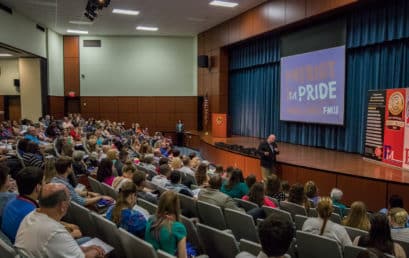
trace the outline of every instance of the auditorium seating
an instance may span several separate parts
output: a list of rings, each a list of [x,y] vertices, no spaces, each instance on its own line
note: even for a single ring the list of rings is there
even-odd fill
[[[220,230],[224,230],[227,229],[226,223],[225,220],[222,209],[219,207],[215,205],[200,201],[197,201],[197,207],[200,221],[204,224]]]
[[[94,178],[90,176],[88,178],[90,185],[91,188],[93,192],[98,193],[104,194],[103,193],[102,187],[100,182]]]
[[[300,205],[293,203],[285,201],[281,201],[280,204],[280,208],[290,213],[291,213],[292,218],[294,219],[296,214],[300,215],[307,216],[307,213],[304,207]]]
[[[197,211],[197,207],[196,200],[193,198],[189,196],[181,194],[178,194],[180,202],[180,204],[182,212],[183,215],[190,218],[193,217],[198,217]]]
[[[301,230],[304,223],[308,218],[307,216],[299,215],[297,214],[295,217],[295,225],[297,230]]]
[[[343,252],[343,257],[346,258],[356,258],[360,252],[364,251],[367,249],[362,247],[356,246],[345,246]]]
[[[234,258],[239,252],[239,248],[234,236],[230,234],[216,228],[206,225],[198,223],[197,228],[199,235],[202,240],[204,248],[205,253],[211,258]]]
[[[133,235],[127,231],[121,228],[119,230],[119,237],[123,247],[126,257],[130,258],[133,257],[140,257],[155,258],[157,257],[156,252],[152,246],[152,245],[137,237]]]
[[[109,196],[115,200],[116,200],[118,196],[118,192],[110,186],[105,183],[101,183],[100,185],[102,189],[101,190],[103,194]]]
[[[202,243],[197,231],[196,227],[193,221],[195,219],[191,219],[186,217],[182,215],[181,217],[181,221],[184,225],[186,229],[187,233],[187,241],[192,244],[196,247],[199,253],[202,253],[203,251],[203,243]]]
[[[352,242],[357,236],[361,236],[368,235],[368,233],[369,232],[365,231],[359,229],[346,226],[344,226],[348,234],[351,239]]]
[[[137,200],[137,205],[138,205],[143,208],[147,210],[151,215],[155,214],[158,207],[158,206],[143,199],[139,198]]]
[[[340,248],[335,240],[326,237],[305,232],[297,230],[296,234],[297,244],[297,249],[299,258],[312,258],[310,257],[319,258],[328,258],[330,253],[330,258],[342,258],[342,254]]]
[[[225,220],[227,224],[227,228],[231,229],[233,234],[238,242],[240,239],[244,239],[259,243],[260,242],[254,221],[253,217],[249,215],[232,209],[226,208],[224,211]]]
[[[249,201],[244,200],[236,198],[234,198],[234,199],[239,207],[243,208],[246,212],[255,208],[258,208],[258,205]]]
[[[261,245],[258,243],[253,242],[245,239],[240,239],[240,251],[244,251],[249,253],[255,256],[259,255],[258,254],[262,249]]]

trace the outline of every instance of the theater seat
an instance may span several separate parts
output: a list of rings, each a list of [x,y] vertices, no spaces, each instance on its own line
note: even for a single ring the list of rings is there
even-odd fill
[[[157,255],[158,258],[176,258],[176,256],[172,255],[171,255],[168,253],[161,250],[158,250]]]
[[[117,225],[116,225],[112,222],[106,219],[102,216],[93,212],[91,212],[91,216],[94,221],[96,225],[97,235],[100,239],[104,241],[110,245],[114,247],[113,253],[114,257],[123,257],[125,256],[123,247],[122,246],[119,236],[119,231]]]
[[[297,230],[301,230],[305,221],[309,218],[308,217],[301,215],[296,215],[295,218],[295,225]]]
[[[244,200],[238,198],[234,198],[234,199],[239,207],[243,208],[246,212],[255,208],[258,208],[258,205],[252,202]]]
[[[253,242],[245,239],[240,239],[240,250],[241,252],[245,251],[255,256],[257,256],[262,249],[261,245],[258,243]]]
[[[101,183],[100,185],[103,193],[105,193],[103,194],[109,196],[115,200],[117,200],[118,196],[118,192],[110,186],[104,183]]]
[[[121,228],[119,230],[119,238],[121,242],[125,254],[127,258],[140,257],[152,258],[156,258],[157,256],[155,249],[153,248],[151,244],[131,234],[127,231]]]
[[[17,254],[14,248],[4,241],[0,239],[0,257],[3,258],[14,258],[18,255]]]
[[[343,257],[346,258],[356,258],[360,252],[364,251],[367,249],[362,247],[349,245],[347,246],[345,246],[343,252]]]
[[[182,212],[183,215],[190,218],[193,217],[198,217],[197,210],[196,200],[191,197],[182,194],[178,194],[180,202],[180,205]]]
[[[342,258],[342,256],[340,248],[335,240],[322,236],[309,233],[297,230],[296,234],[297,244],[298,258],[312,258],[310,257],[318,258],[328,258],[330,253],[330,258]]]
[[[348,234],[351,239],[351,241],[355,241],[353,240],[358,236],[363,236],[368,235],[368,232],[366,231],[351,227],[345,226],[344,227],[346,230]]]
[[[225,219],[228,228],[231,229],[237,241],[240,241],[240,239],[244,239],[259,243],[259,239],[255,224],[254,223],[253,217],[245,213],[230,209],[226,208],[224,211]]]
[[[272,208],[267,206],[263,206],[263,209],[265,213],[266,217],[267,217],[272,214],[277,213],[278,213],[285,216],[288,220],[288,221],[293,222],[293,220],[290,212],[276,208]]]
[[[143,199],[139,198],[137,200],[137,205],[143,208],[148,211],[151,215],[154,215],[156,213],[158,206]]]
[[[306,210],[303,206],[293,203],[285,201],[281,201],[283,202],[280,202],[280,208],[283,210],[290,212],[293,219],[294,219],[296,214],[300,215],[307,216],[307,214]]]
[[[102,187],[100,182],[94,178],[90,176],[88,176],[88,178],[92,191],[96,193],[103,194],[104,194]]]
[[[201,201],[197,201],[197,206],[199,218],[201,223],[202,223],[220,230],[224,230],[227,228],[226,225],[223,213],[221,208],[215,205],[211,204]]]
[[[199,254],[202,253],[203,253],[203,245],[198,234],[196,227],[192,220],[184,216],[181,216],[181,221],[184,225],[186,229],[187,233],[187,241],[193,245],[197,250]]]
[[[71,200],[71,204],[68,210],[67,215],[69,219],[67,222],[77,225],[81,230],[84,236],[88,236],[92,237],[96,236],[96,233],[95,224],[91,217],[90,211],[85,207],[78,204],[72,201]]]
[[[234,258],[239,253],[239,249],[238,245],[235,240],[234,236],[223,231],[203,224],[197,223],[197,229],[202,242],[203,242],[204,248],[205,253],[211,258]]]
[[[339,224],[341,224],[341,217],[340,215],[336,213],[332,213],[330,219],[332,222]]]

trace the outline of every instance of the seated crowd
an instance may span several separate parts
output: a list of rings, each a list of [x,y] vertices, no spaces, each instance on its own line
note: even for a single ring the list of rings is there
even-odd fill
[[[229,209],[248,214],[256,221],[261,221],[257,228],[261,246],[259,257],[285,257],[296,232],[293,223],[281,214],[266,215],[264,207],[279,209],[281,202],[288,202],[304,208],[307,215],[316,210],[317,216],[309,216],[302,226],[302,231],[324,236],[336,241],[341,249],[349,245],[361,246],[380,254],[387,253],[399,258],[406,257],[405,251],[395,240],[409,242],[408,214],[403,207],[403,200],[398,196],[391,196],[390,206],[377,213],[368,213],[364,203],[360,201],[353,202],[350,208],[342,203],[343,191],[334,187],[328,196],[321,196],[317,185],[312,181],[290,185],[273,173],[262,183],[253,175],[245,177],[240,169],[232,167],[213,166],[193,152],[189,155],[181,155],[179,149],[172,146],[172,141],[159,133],[151,136],[136,123],[127,131],[123,124],[107,121],[85,120],[78,113],[57,121],[48,116],[40,119],[37,124],[24,119],[21,124],[5,122],[1,123],[0,138],[6,146],[0,149],[1,156],[0,173],[0,217],[1,233],[24,255],[31,257],[104,257],[104,250],[96,245],[81,247],[90,238],[82,235],[81,229],[76,225],[64,222],[71,201],[98,212],[97,204],[103,201],[107,206],[104,217],[139,238],[143,239],[154,247],[177,257],[195,256],[195,247],[188,243],[187,229],[181,221],[181,208],[179,196],[182,195],[220,207],[222,211]],[[113,188],[119,195],[116,199],[87,189],[89,175],[101,183]],[[138,198],[157,205],[156,214],[151,214],[137,204]],[[351,240],[345,227],[352,227],[369,233]],[[336,209],[342,220],[340,224],[332,221],[331,217]],[[240,201],[253,203],[254,208],[245,210]],[[249,253],[241,252],[236,257],[255,257]]]

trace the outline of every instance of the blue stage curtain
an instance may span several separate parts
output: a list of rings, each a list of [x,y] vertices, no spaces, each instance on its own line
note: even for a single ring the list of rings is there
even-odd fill
[[[280,85],[279,48],[278,39],[272,36],[246,42],[233,47],[229,51],[229,112],[232,118],[232,132],[236,135],[259,137],[265,137],[271,133],[275,133],[280,141],[310,146],[321,147],[349,152],[363,153],[363,148],[367,94],[369,89],[381,89],[405,87],[409,87],[409,19],[404,15],[403,9],[408,8],[406,1],[392,1],[392,5],[376,7],[379,9],[364,10],[350,14],[347,18],[347,53],[346,60],[347,64],[345,110],[345,123],[343,127],[339,126],[285,122],[279,120],[280,97],[279,92]]]

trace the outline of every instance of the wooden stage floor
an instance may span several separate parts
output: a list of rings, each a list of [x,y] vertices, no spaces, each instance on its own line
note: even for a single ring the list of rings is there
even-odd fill
[[[378,180],[394,182],[398,183],[409,184],[409,171],[404,170],[387,165],[365,159],[359,154],[355,154],[331,150],[320,148],[277,142],[280,152],[277,158],[279,163],[320,170],[330,172],[354,176]],[[224,142],[230,144],[234,144],[241,145],[245,147],[253,147],[257,148],[261,140],[258,138],[235,136],[227,138],[216,138],[209,135],[201,135],[201,140],[213,146],[217,142]]]

